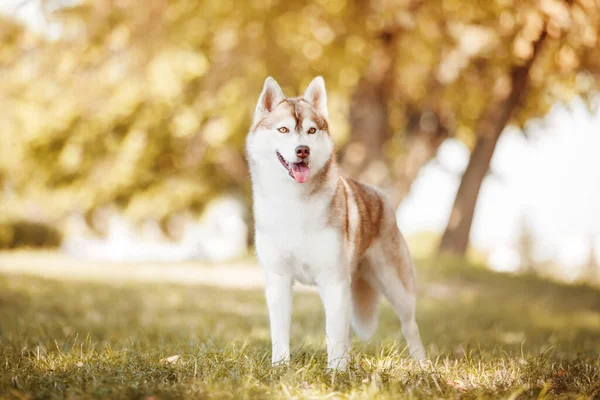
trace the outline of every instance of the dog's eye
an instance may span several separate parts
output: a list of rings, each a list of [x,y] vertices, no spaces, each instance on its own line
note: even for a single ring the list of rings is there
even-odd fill
[[[282,127],[278,128],[278,131],[282,133],[286,133],[289,132],[289,129],[285,127]]]
[[[312,127],[308,130],[309,135],[310,134],[312,134],[316,133],[316,128]]]

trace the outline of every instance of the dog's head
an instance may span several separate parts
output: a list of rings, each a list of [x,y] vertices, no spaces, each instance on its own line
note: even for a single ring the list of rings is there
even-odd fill
[[[294,98],[286,98],[274,78],[268,77],[265,82],[255,110],[253,124],[247,138],[246,150],[250,163],[272,168],[287,179],[293,179],[300,184],[308,181],[310,177],[320,170],[330,161],[333,151],[333,142],[329,134],[327,121],[328,115],[326,90],[323,78],[318,76],[310,83],[302,97]]]

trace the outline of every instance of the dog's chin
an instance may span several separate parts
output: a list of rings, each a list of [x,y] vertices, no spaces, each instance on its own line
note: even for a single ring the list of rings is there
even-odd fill
[[[304,183],[308,181],[310,174],[310,170],[309,163],[305,161],[295,162],[296,163],[289,162],[277,151],[277,156],[281,164],[286,170],[288,173],[288,175],[298,183]]]

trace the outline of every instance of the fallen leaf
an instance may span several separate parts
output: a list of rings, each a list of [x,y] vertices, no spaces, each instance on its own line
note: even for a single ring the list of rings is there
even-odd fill
[[[181,355],[174,355],[167,358],[161,359],[160,362],[163,363],[167,363],[171,364],[175,363],[179,360],[180,356]]]

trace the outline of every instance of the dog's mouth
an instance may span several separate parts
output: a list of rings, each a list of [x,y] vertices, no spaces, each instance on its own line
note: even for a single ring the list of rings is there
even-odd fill
[[[296,182],[301,183],[305,183],[309,177],[310,169],[307,162],[303,161],[295,163],[291,163],[287,162],[283,156],[277,151],[277,156],[282,165],[285,167],[288,172],[289,176],[293,178]]]

